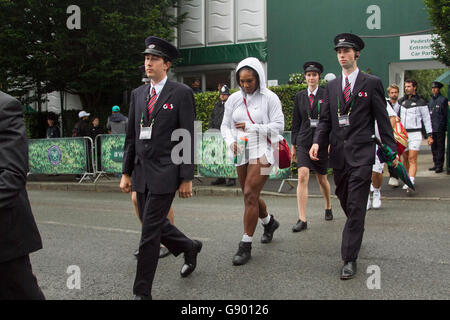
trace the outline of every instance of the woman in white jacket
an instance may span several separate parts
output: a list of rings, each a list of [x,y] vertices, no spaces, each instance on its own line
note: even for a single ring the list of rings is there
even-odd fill
[[[272,239],[274,231],[279,227],[279,222],[275,220],[273,215],[268,215],[265,202],[260,198],[260,193],[269,175],[271,166],[276,161],[272,144],[276,146],[279,136],[284,129],[284,116],[282,112],[281,103],[277,95],[268,89],[265,84],[265,75],[261,64],[258,59],[251,57],[245,59],[239,63],[236,69],[236,80],[240,87],[240,91],[233,93],[225,104],[225,110],[221,129],[221,133],[228,147],[230,157],[234,160],[240,185],[244,195],[245,210],[244,215],[244,233],[237,252],[233,259],[233,265],[244,265],[251,257],[251,248],[253,236],[259,216],[264,228],[264,233],[261,239],[261,243],[269,243]]]

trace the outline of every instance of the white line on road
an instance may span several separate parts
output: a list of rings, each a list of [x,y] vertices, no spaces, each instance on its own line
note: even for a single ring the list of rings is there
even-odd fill
[[[57,222],[53,221],[37,221],[38,224],[56,225],[70,227],[77,227],[87,229],[100,230],[102,231],[119,232],[137,234],[141,234],[141,230],[135,230],[116,228],[112,228],[96,226],[86,225],[73,224]],[[202,241],[207,241],[211,240],[209,238],[193,237],[191,238],[194,239]]]

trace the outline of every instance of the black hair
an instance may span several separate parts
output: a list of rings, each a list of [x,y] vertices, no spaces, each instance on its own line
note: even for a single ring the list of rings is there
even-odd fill
[[[407,79],[403,82],[408,83],[410,83],[414,86],[412,87],[418,88],[418,84],[417,84],[416,80],[412,79]]]
[[[248,66],[243,66],[245,67],[240,68],[236,74],[236,81],[239,86],[240,86],[240,72],[244,70],[246,70],[252,72],[254,77],[256,78],[257,84],[257,88],[261,87],[260,86],[260,82],[258,72],[254,69]]]

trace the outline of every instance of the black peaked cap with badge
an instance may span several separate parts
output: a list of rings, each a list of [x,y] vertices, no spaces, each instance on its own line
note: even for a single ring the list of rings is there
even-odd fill
[[[342,33],[337,35],[334,39],[335,50],[336,50],[341,47],[349,47],[354,49],[357,51],[361,51],[364,47],[364,43],[362,39],[356,35],[355,34],[347,33]]]
[[[308,61],[310,62],[305,62],[303,66],[303,69],[305,73],[310,71],[317,72],[321,74],[323,73],[323,66],[319,62],[313,61]]]
[[[150,54],[159,56],[164,57],[171,61],[177,59],[179,55],[177,48],[167,41],[163,39],[154,36],[150,36],[145,39],[145,50],[142,54]]]
[[[439,88],[439,89],[443,87],[443,84],[437,81],[433,81],[432,84],[432,88]]]
[[[220,94],[229,95],[230,95],[230,92],[228,86],[224,85],[223,85],[220,90]]]

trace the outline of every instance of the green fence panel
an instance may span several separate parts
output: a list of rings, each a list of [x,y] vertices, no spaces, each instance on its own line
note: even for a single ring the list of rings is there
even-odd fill
[[[199,156],[199,162],[198,169],[199,175],[206,177],[214,177],[237,178],[236,168],[227,154],[227,147],[225,142],[219,132],[205,132],[203,134],[202,143],[198,143],[197,147],[200,149],[196,152]],[[279,169],[277,166],[273,166],[269,179],[285,179],[291,176],[291,168]],[[285,131],[282,135],[283,135],[291,148],[291,131]]]
[[[125,138],[125,134],[113,134],[109,135],[100,135],[96,138],[100,140],[101,154],[101,167],[99,171],[102,171],[108,173],[112,173],[117,174],[122,172],[122,163],[124,150]]]
[[[89,154],[87,151],[87,139],[81,138],[58,138],[56,139],[29,139],[29,169],[31,174],[82,174],[87,172],[87,163]]]

